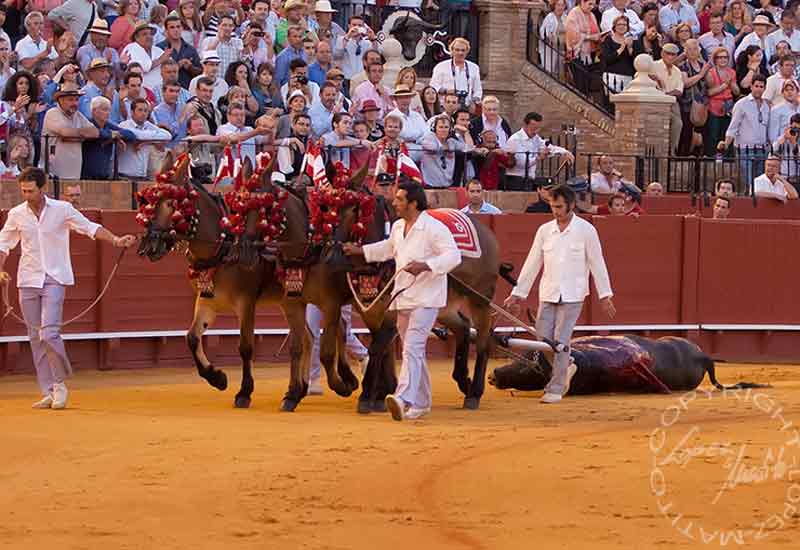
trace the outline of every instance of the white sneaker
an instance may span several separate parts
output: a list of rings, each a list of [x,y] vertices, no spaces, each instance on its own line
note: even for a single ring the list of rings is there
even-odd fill
[[[562,396],[558,394],[550,393],[545,393],[540,401],[546,404],[552,404],[560,402],[562,400]]]
[[[566,381],[564,389],[562,396],[566,395],[569,390],[571,381],[577,371],[577,367],[574,362],[570,362],[568,369]]]
[[[395,421],[402,421],[404,417],[404,412],[405,405],[403,401],[391,394],[386,396],[385,401],[386,406]]]
[[[53,398],[51,394],[48,394],[40,400],[34,403],[32,406],[33,409],[50,409],[53,403]]]
[[[63,383],[58,383],[53,385],[53,401],[51,407],[53,409],[62,409],[66,408],[68,393],[67,386]]]
[[[324,394],[324,391],[321,385],[321,383],[319,379],[309,383],[309,385],[306,396],[320,396]]]
[[[404,419],[418,419],[430,413],[431,409],[429,408],[422,408],[410,407],[404,414]]]

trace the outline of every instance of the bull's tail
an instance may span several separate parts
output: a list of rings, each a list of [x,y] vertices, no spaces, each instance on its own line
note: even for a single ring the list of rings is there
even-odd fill
[[[514,268],[513,264],[505,262],[500,264],[499,271],[499,275],[506,281],[513,286],[517,286],[517,281],[512,275]]]
[[[740,382],[734,385],[726,386],[718,382],[715,373],[715,364],[712,359],[708,358],[705,363],[705,369],[713,386],[719,390],[753,389],[760,388],[767,388],[772,386],[769,384],[761,384],[749,382]]]

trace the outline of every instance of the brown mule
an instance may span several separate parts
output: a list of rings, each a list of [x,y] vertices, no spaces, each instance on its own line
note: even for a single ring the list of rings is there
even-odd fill
[[[186,242],[188,257],[192,266],[206,273],[213,284],[213,294],[200,280],[191,281],[196,294],[193,322],[187,334],[187,340],[199,374],[217,389],[224,390],[227,386],[227,378],[224,372],[214,367],[203,350],[202,335],[210,326],[219,312],[234,311],[239,321],[240,335],[239,349],[243,367],[242,385],[234,401],[236,407],[249,407],[254,386],[252,374],[255,308],[259,306],[280,304],[290,328],[291,375],[289,387],[280,407],[283,411],[292,411],[306,394],[308,383],[308,366],[310,362],[311,339],[305,321],[305,303],[300,299],[288,297],[277,275],[276,261],[262,261],[247,265],[223,263],[232,245],[227,241],[220,241],[220,221],[225,214],[221,200],[189,180],[189,157],[182,158],[173,169],[171,155],[167,155],[161,173],[174,172],[171,182],[196,191],[196,228],[191,235],[178,233],[171,229],[174,210],[169,201],[159,201],[156,212],[139,246],[139,254],[157,262],[180,241]],[[276,243],[275,250],[282,259],[302,258],[305,253],[307,234],[307,210],[302,200],[290,193],[284,205],[287,216],[287,227]],[[350,395],[352,389],[349,384],[338,383],[334,379],[332,389],[343,395]],[[262,190],[273,190],[267,170],[262,176]],[[249,166],[246,162],[245,173],[249,176]]]

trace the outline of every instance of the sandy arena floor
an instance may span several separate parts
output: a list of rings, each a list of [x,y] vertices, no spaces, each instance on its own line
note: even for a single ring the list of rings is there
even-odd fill
[[[252,409],[232,409],[238,369],[226,368],[232,386],[225,394],[215,391],[189,369],[116,372],[80,372],[72,381],[71,409],[59,412],[30,410],[36,389],[32,377],[0,377],[0,549],[282,549],[475,549],[664,549],[732,547],[796,549],[800,511],[800,368],[788,366],[721,365],[717,375],[725,383],[745,380],[773,382],[774,388],[735,393],[696,394],[694,400],[676,395],[574,397],[554,406],[539,405],[539,393],[513,395],[489,387],[478,412],[460,410],[461,398],[444,362],[434,365],[434,411],[426,420],[399,424],[384,415],[356,416],[354,398],[342,399],[330,394],[306,399],[293,415],[276,412],[289,375],[284,368],[259,368]]]

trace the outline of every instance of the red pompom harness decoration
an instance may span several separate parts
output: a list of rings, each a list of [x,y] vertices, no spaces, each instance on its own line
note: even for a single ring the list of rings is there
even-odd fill
[[[286,230],[287,224],[286,214],[284,205],[288,197],[288,193],[285,189],[281,189],[276,193],[269,192],[265,193],[256,192],[261,185],[261,177],[271,161],[268,153],[262,153],[258,159],[256,169],[247,181],[243,181],[240,171],[237,176],[232,189],[224,194],[224,200],[230,211],[230,215],[222,218],[220,224],[224,238],[226,233],[239,238],[245,233],[248,215],[251,211],[258,211],[258,219],[256,223],[256,239],[268,242],[274,240]]]
[[[155,184],[137,193],[137,198],[139,205],[138,212],[135,218],[137,222],[144,227],[148,227],[153,221],[157,214],[159,204],[166,200],[173,211],[170,220],[170,225],[167,230],[184,235],[190,239],[196,234],[198,222],[196,203],[198,192],[188,186],[174,183],[176,175],[174,169],[164,173],[158,173]]]
[[[342,164],[337,162],[335,166],[336,174],[331,184],[324,184],[313,190],[309,195],[310,225],[311,238],[314,245],[318,245],[329,240],[340,222],[340,209],[356,206],[358,215],[356,220],[352,225],[350,235],[355,241],[360,243],[364,238],[375,211],[376,200],[374,196],[364,191],[354,191],[347,188],[352,176],[351,171]]]

